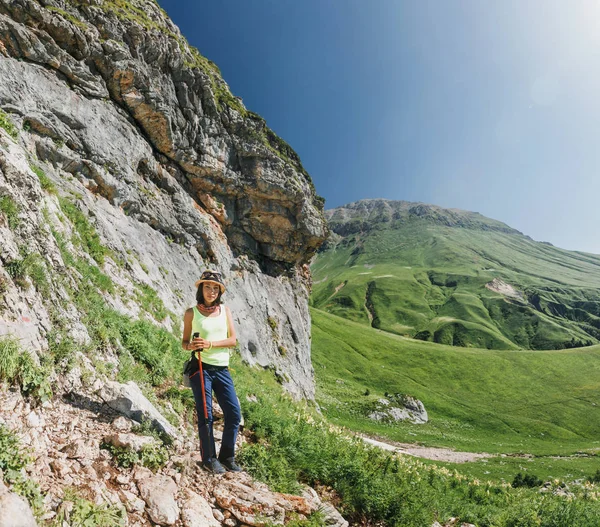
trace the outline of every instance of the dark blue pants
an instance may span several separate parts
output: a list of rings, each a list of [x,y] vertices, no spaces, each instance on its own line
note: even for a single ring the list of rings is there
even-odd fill
[[[212,397],[213,391],[224,415],[224,426],[221,447],[218,458],[222,460],[233,457],[235,453],[235,445],[241,417],[241,411],[231,376],[227,367],[219,367],[202,364],[203,369],[204,385],[208,420],[204,416],[204,411],[200,373],[195,374],[190,379],[195,400],[197,413],[200,444],[202,460],[206,461],[216,456],[216,450],[213,432]]]

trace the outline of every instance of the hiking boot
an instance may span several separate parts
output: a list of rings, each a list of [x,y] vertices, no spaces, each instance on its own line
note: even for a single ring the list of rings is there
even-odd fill
[[[217,458],[212,458],[202,463],[202,467],[213,474],[225,474],[226,470],[221,463]]]
[[[220,460],[221,464],[228,470],[234,472],[241,472],[242,468],[235,462],[235,458],[233,457],[232,457]]]

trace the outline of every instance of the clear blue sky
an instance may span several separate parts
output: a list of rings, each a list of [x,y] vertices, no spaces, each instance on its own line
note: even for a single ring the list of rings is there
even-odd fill
[[[264,116],[269,126],[298,152],[328,209],[368,197],[415,201],[474,211],[504,222],[539,241],[548,241],[563,248],[600,253],[600,3],[594,0],[528,0],[483,2],[479,0],[215,0],[158,0],[189,41],[220,68],[233,93],[243,98],[246,107]]]

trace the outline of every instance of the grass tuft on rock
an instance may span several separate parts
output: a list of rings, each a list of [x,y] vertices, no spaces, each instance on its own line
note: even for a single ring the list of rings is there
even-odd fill
[[[12,139],[17,140],[18,136],[18,131],[16,127],[7,113],[0,109],[0,128],[3,128],[9,135]]]

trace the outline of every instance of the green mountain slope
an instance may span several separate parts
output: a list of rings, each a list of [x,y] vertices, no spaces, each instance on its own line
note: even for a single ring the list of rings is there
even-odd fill
[[[384,436],[396,440],[452,447],[460,450],[494,452],[524,452],[540,455],[563,455],[597,446],[600,429],[600,346],[566,350],[532,351],[469,349],[430,344],[380,331],[312,308],[313,336],[312,355],[317,381],[317,399],[327,418],[356,430]],[[429,415],[429,423],[420,425],[407,423],[385,424],[370,420],[368,416],[386,393],[407,394],[422,400]]]
[[[317,257],[312,267],[314,282],[311,302],[314,307],[392,333],[450,345],[494,349],[561,349],[600,343],[600,256],[563,250],[546,243],[537,242],[500,222],[486,218],[477,213],[445,209],[429,205],[381,200],[364,200],[341,208],[325,211],[333,234]]]

